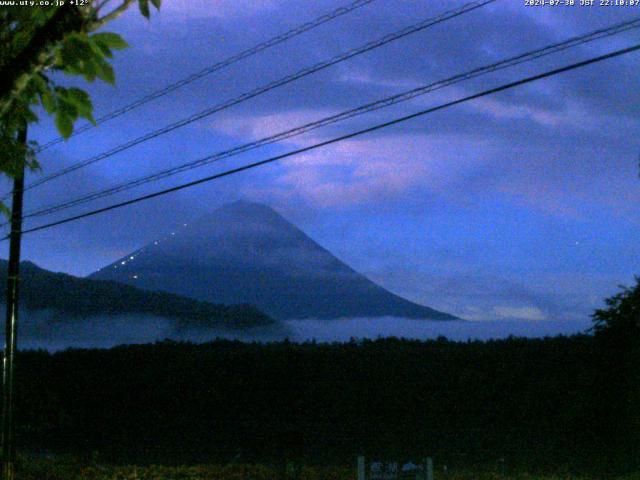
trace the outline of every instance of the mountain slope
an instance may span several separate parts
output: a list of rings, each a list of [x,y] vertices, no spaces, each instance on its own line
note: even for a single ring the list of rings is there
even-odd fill
[[[152,290],[162,290],[202,300],[220,303],[249,303],[278,319],[398,316],[412,318],[450,320],[456,317],[411,302],[389,292],[347,266],[266,205],[246,202],[237,202],[224,206],[194,224],[187,225],[98,271],[89,278],[113,280]]]
[[[149,291],[110,281],[103,281],[80,278],[61,273],[54,273],[41,268],[30,262],[22,262],[21,267],[21,283],[20,294],[21,306],[31,311],[50,310],[57,312],[56,318],[64,320],[107,315],[120,315],[141,314],[173,319],[177,328],[204,327],[224,327],[233,329],[273,324],[273,320],[251,305],[217,305],[169,293]],[[6,283],[7,269],[7,262],[0,259],[0,282]]]

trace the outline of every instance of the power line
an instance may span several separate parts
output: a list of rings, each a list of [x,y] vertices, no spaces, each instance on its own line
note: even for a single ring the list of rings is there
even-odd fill
[[[254,55],[322,25],[334,19],[351,12],[370,3],[375,0],[357,0],[349,4],[340,7],[311,21],[298,26],[290,30],[216,63],[147,95],[127,105],[102,116],[96,120],[96,126],[122,115],[156,99],[166,95],[210,74],[229,66],[241,60]],[[65,140],[62,136],[47,142],[38,148],[38,153]],[[75,130],[72,137],[94,128],[93,124],[87,124]]]
[[[103,198],[161,179],[196,168],[270,144],[299,135],[318,128],[415,98],[445,87],[480,76],[537,59],[564,50],[640,27],[640,16],[632,20],[623,22],[560,42],[530,51],[441,80],[419,87],[327,117],[245,144],[190,162],[111,187],[107,189],[79,197],[56,205],[43,208],[26,214],[25,218],[44,216],[98,199]]]
[[[463,103],[529,83],[563,73],[639,50],[640,44],[622,49],[613,52],[539,74],[506,84],[424,110],[328,140],[249,164],[166,189],[84,213],[22,231],[23,234],[30,233],[50,228],[144,201],[242,172],[332,144],[372,132]],[[7,236],[0,240],[7,240]]]
[[[140,144],[187,125],[235,105],[314,73],[407,36],[448,20],[459,16],[498,0],[477,0],[466,4],[459,8],[447,11],[437,16],[429,18],[365,44],[360,47],[348,50],[329,59],[311,66],[240,95],[232,99],[214,106],[188,117],[113,148],[108,151],[83,161],[74,164],[66,168],[42,178],[26,186],[25,191],[43,184],[51,180],[107,158]]]

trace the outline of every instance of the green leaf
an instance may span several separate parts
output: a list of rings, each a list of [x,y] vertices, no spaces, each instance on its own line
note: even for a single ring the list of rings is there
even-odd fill
[[[33,76],[32,81],[32,85],[34,88],[36,92],[41,93],[47,90],[48,89],[48,85],[46,77],[45,77],[41,74],[37,74]]]
[[[115,74],[113,69],[111,65],[106,62],[102,61],[103,62],[96,63],[96,74],[100,79],[114,86],[115,82]]]
[[[66,99],[74,104],[78,107],[79,113],[87,109],[91,109],[92,105],[88,94],[84,91],[80,89],[76,88],[69,88],[66,95]]]
[[[81,114],[81,116],[82,116],[90,122],[93,126],[97,126],[97,122],[94,117],[93,114],[92,110],[85,114]]]
[[[69,118],[72,123],[78,118],[79,114],[79,110],[76,105],[67,100],[66,98],[60,97],[58,101],[59,109],[58,113],[63,115]]]
[[[157,10],[160,10],[162,0],[151,0],[151,3],[155,6]]]
[[[118,50],[122,50],[128,48],[129,44],[119,35],[115,33],[109,32],[101,32],[103,33],[98,33],[91,36],[90,39],[97,44],[105,46],[109,49]]]
[[[93,106],[89,96],[86,92],[80,89],[76,88],[70,88],[67,92],[67,99],[74,104],[77,109],[78,115],[88,120],[94,124],[96,123],[92,113],[93,111]]]
[[[0,202],[0,214],[4,215],[7,219],[11,218],[11,209],[8,207],[2,202]]]
[[[87,81],[93,82],[98,74],[98,68],[97,63],[93,60],[83,63],[80,71],[84,76]]]
[[[112,58],[113,54],[108,46],[101,42],[97,41],[90,41],[91,45],[97,55],[108,58]]]
[[[10,219],[11,217],[11,210],[5,203],[1,202],[0,203],[0,214],[4,215],[7,219]]]
[[[70,117],[63,112],[59,111],[56,116],[55,121],[56,127],[64,139],[69,138],[73,130],[73,122]]]
[[[91,60],[95,55],[90,46],[89,42],[86,37],[83,37],[78,35],[74,35],[65,43],[65,47],[69,52],[71,56],[77,60],[82,60],[84,61]]]
[[[79,105],[84,104],[91,104],[89,96],[85,91],[78,88],[74,87],[67,89],[67,96],[70,100]]]
[[[47,90],[41,94],[41,101],[44,108],[47,113],[51,115],[57,110],[57,107],[54,96],[50,90]]]
[[[139,8],[142,15],[148,19],[150,17],[149,0],[139,0]]]
[[[59,57],[56,62],[63,66],[63,68],[68,69],[76,70],[79,63],[79,59],[74,55],[73,51],[68,44],[64,44],[59,53]]]
[[[74,66],[67,65],[61,70],[65,71],[63,72],[70,75],[78,75],[82,74],[82,73],[78,67]]]

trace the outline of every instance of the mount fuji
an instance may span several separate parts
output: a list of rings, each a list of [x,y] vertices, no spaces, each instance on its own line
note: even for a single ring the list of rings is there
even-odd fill
[[[376,317],[389,316],[435,320],[456,320],[454,316],[406,300],[384,289],[342,262],[271,208],[262,204],[241,201],[225,205],[195,223],[183,225],[163,238],[154,241],[92,274],[91,279],[111,280],[149,290],[170,292],[203,301],[226,304],[252,304],[275,319],[284,320],[310,318],[325,319],[351,317]]]

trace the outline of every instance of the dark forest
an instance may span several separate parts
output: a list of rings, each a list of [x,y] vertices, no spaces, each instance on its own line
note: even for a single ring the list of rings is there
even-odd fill
[[[255,462],[351,463],[358,453],[380,458],[409,459],[432,455],[441,463],[479,464],[501,462],[520,467],[607,469],[629,470],[637,459],[634,448],[638,443],[638,344],[618,337],[582,336],[456,343],[441,339],[425,342],[396,339],[364,340],[340,344],[290,343],[252,344],[220,340],[201,345],[168,341],[146,345],[123,346],[107,350],[30,351],[19,354],[20,384],[18,403],[19,444],[34,452],[73,453],[109,461],[176,464],[184,462]]]

